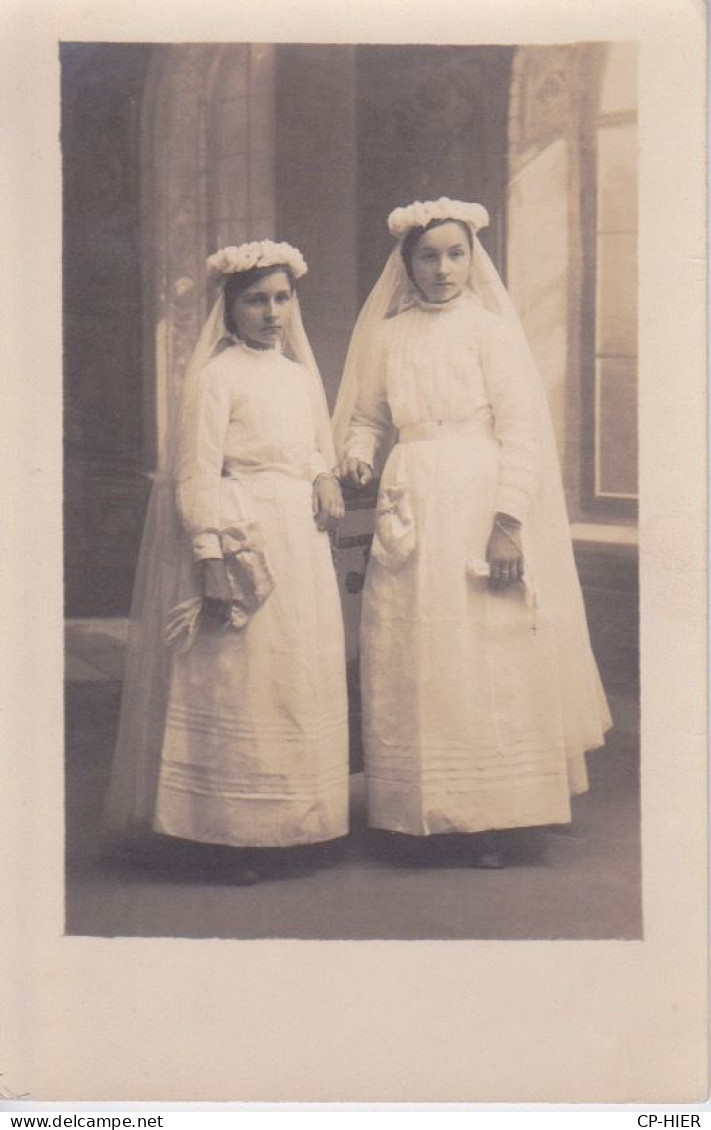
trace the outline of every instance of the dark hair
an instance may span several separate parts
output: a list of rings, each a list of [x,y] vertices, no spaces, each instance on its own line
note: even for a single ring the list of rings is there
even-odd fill
[[[473,250],[473,241],[471,231],[468,225],[461,221],[450,218],[432,219],[426,226],[417,226],[410,229],[404,239],[401,248],[401,253],[408,276],[413,280],[412,269],[412,258],[416,245],[425,232],[448,223],[456,223],[465,233],[470,250]]]
[[[286,275],[289,281],[291,291],[295,291],[295,279],[289,267],[284,264],[275,264],[270,266],[258,267],[252,267],[245,271],[239,271],[228,275],[223,285],[224,303],[224,319],[225,327],[228,333],[238,335],[238,329],[232,317],[232,306],[235,298],[251,286],[265,278],[277,273],[282,273]]]

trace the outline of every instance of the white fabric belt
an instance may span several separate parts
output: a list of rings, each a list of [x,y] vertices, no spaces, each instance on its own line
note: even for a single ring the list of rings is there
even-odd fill
[[[473,428],[490,431],[492,415],[488,413],[462,420],[446,420],[426,421],[401,427],[398,432],[398,443],[407,443],[426,440],[437,440],[447,434],[464,431]]]
[[[308,466],[283,463],[264,463],[246,464],[235,458],[226,457],[223,461],[221,474],[222,478],[240,479],[242,476],[267,472],[276,472],[296,479],[311,480]]]

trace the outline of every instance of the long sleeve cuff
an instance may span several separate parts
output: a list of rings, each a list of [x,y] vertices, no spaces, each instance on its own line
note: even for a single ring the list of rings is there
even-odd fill
[[[517,487],[510,485],[500,484],[496,492],[494,508],[496,512],[507,514],[523,523],[528,515],[530,507],[530,498],[527,492]]]
[[[194,535],[192,540],[194,560],[198,561],[208,559],[218,559],[223,557],[219,536],[216,532],[211,531],[207,531]]]

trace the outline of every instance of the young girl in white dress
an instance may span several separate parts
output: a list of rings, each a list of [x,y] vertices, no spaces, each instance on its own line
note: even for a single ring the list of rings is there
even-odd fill
[[[383,463],[372,550],[364,586],[361,627],[361,666],[368,811],[371,826],[422,838],[454,833],[484,833],[464,840],[473,865],[495,867],[506,864],[509,845],[504,830],[571,821],[570,796],[588,788],[584,752],[602,745],[610,719],[590,644],[568,527],[552,428],[542,385],[509,296],[476,234],[489,221],[483,206],[442,199],[397,209],[388,220],[397,242],[354,330],[333,423],[343,474],[358,487],[366,486]]]
[[[344,515],[323,388],[300,319],[295,283],[307,270],[300,252],[286,244],[263,241],[221,250],[207,262],[223,279],[221,294],[202,333],[185,378],[171,475],[154,488],[137,577],[121,720],[107,809],[114,827],[150,823],[158,833],[202,843],[256,849],[325,842],[345,835],[348,827],[348,742],[343,627],[328,533]],[[255,882],[261,852],[242,852],[234,878]]]

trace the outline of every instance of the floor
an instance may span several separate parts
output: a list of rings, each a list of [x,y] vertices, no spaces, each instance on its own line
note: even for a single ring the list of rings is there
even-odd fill
[[[362,776],[352,776],[352,832],[326,855],[291,873],[275,865],[265,880],[252,887],[234,885],[232,859],[208,860],[192,846],[160,837],[142,844],[108,851],[101,835],[100,810],[107,779],[120,699],[125,621],[85,620],[67,624],[67,864],[66,933],[101,936],[344,939],[634,939],[642,937],[638,747],[638,719],[634,695],[610,696],[616,725],[604,749],[589,756],[590,792],[574,800],[574,819],[570,827],[537,829],[520,839],[514,864],[502,871],[475,870],[455,851],[445,852],[428,867],[413,867],[396,852],[398,839],[366,829]]]

